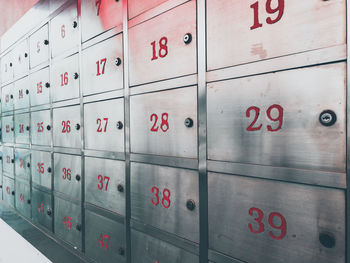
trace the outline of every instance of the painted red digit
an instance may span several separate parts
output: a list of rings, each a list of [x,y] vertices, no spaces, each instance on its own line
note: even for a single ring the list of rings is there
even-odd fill
[[[69,133],[71,132],[70,121],[68,120],[66,121],[62,121],[61,123],[63,127],[62,126],[62,131],[60,132],[65,133]]]
[[[63,125],[62,129],[62,133],[66,133],[66,123],[67,122],[63,121],[61,123],[62,127]]]
[[[65,86],[68,85],[68,72],[64,72],[66,73],[60,75],[61,79],[61,86]]]
[[[43,122],[39,122],[38,124],[37,122],[37,127],[38,127],[37,131],[38,133],[42,133],[44,130],[43,126]]]
[[[170,206],[170,192],[169,190],[165,188],[163,191],[163,193],[162,204],[164,208],[169,208]]]
[[[261,129],[262,125],[261,123],[258,127],[253,127],[256,122],[257,121],[260,114],[260,109],[258,107],[252,106],[250,107],[246,110],[246,117],[249,118],[250,118],[250,112],[253,111],[255,112],[255,116],[253,122],[245,129],[248,131],[257,131]]]
[[[150,121],[152,122],[154,118],[154,123],[151,129],[152,132],[157,132],[159,128],[160,127],[156,127],[157,122],[158,118],[159,117],[155,114],[152,114],[150,117]]]
[[[258,208],[253,207],[249,209],[249,215],[252,216],[253,216],[253,213],[256,212],[258,216],[255,218],[254,219],[258,224],[259,228],[256,230],[254,230],[253,226],[250,222],[248,225],[249,230],[253,233],[256,234],[258,234],[264,231],[264,224],[262,222],[264,213]]]
[[[165,132],[169,129],[168,118],[168,113],[163,113],[161,118],[162,120],[160,127],[163,132]]]
[[[104,118],[105,124],[104,128],[104,132],[108,131],[107,130],[108,118]]]
[[[103,59],[96,61],[97,68],[97,72],[96,76],[100,76],[101,74],[103,75],[105,71],[106,60],[108,59],[104,58]],[[102,66],[102,72],[100,72],[100,63]]]
[[[44,214],[44,204],[42,203],[38,203],[38,207],[36,208],[38,208],[38,212],[42,214],[43,212]]]
[[[98,126],[97,131],[98,133],[102,132],[101,124],[102,122],[100,118],[97,119],[97,124]]]
[[[97,16],[99,16],[100,10],[100,8],[102,0],[97,0],[95,1],[95,5],[97,8]]]
[[[65,38],[65,34],[66,36],[65,31],[65,25],[62,25],[61,28],[61,38]]]
[[[104,247],[104,242],[103,235],[101,232],[98,240],[98,242],[99,242],[101,247]]]
[[[70,133],[71,129],[70,122],[71,121],[67,120],[66,125],[66,132],[69,133]]]
[[[273,129],[271,125],[267,125],[267,130],[271,132],[275,132],[281,129],[283,124],[283,108],[279,105],[275,104],[271,106],[270,106],[267,111],[267,117],[272,121],[277,122],[278,120],[279,124],[278,127],[274,129]],[[275,118],[274,119],[271,115],[271,112],[273,109],[277,109],[278,113],[278,116]]]
[[[20,200],[23,204],[24,202],[24,194],[20,193]]]
[[[20,168],[24,168],[25,164],[24,159],[19,158],[21,159],[19,159],[20,163]]]
[[[9,101],[9,94],[6,94],[5,97],[5,102],[8,103]]]
[[[10,187],[8,185],[6,189],[7,194],[10,194]]]
[[[71,219],[71,217],[64,216],[64,219],[61,221],[65,224],[63,225],[70,230],[72,226]]]
[[[108,181],[107,182],[105,185],[105,189],[107,192],[108,185],[110,178],[111,177],[105,176],[104,177],[104,181]]]
[[[271,212],[273,213],[270,213],[268,221],[269,221],[269,225],[274,228],[280,230],[281,232],[279,236],[276,236],[271,230],[269,233],[270,237],[276,240],[280,240],[284,238],[286,234],[287,228],[287,223],[285,218],[280,213],[276,212]],[[280,226],[276,226],[273,221],[274,217],[278,217],[279,218],[281,222]]]
[[[10,125],[8,123],[6,126],[6,133],[9,133],[10,131]]]
[[[19,124],[19,133],[24,133],[24,124]]]
[[[41,162],[37,163],[38,168],[38,172],[41,174],[44,174],[44,163],[39,163]]]
[[[159,57],[163,58],[164,57],[168,54],[168,49],[167,45],[168,39],[166,37],[162,37],[159,42],[160,47],[159,52]],[[163,53],[162,55],[162,51],[164,51]]]
[[[18,98],[21,99],[23,98],[23,89],[21,89],[19,90],[19,94]]]
[[[11,159],[10,156],[7,155],[6,157],[6,161],[7,163],[11,163]]]
[[[40,83],[37,83],[37,94],[43,93],[42,92],[42,82],[38,82]]]
[[[278,12],[278,16],[274,20],[269,17],[266,20],[267,23],[269,24],[273,24],[278,22],[282,17],[284,13],[284,0],[278,0],[278,5],[276,8],[272,8],[271,5],[272,0],[267,0],[266,5],[266,9],[267,13],[272,14],[276,14],[274,13]]]
[[[154,41],[151,43],[152,47],[153,55],[151,60],[155,60],[159,58],[157,57],[156,52],[156,41]]]
[[[159,203],[159,190],[158,188],[154,186],[153,188],[152,186],[152,192],[155,196],[156,197],[156,201],[155,202],[153,198],[152,197],[151,201],[153,205],[157,206]]]
[[[100,244],[100,246],[105,248],[105,250],[108,250],[108,245],[110,238],[110,236],[106,234],[102,234],[102,232],[99,237],[98,241]],[[106,239],[106,243],[104,243],[104,239]]]
[[[71,180],[71,169],[67,168],[69,169],[65,168],[62,168],[63,173],[62,177],[65,181],[65,179],[70,180]]]
[[[99,182],[97,186],[99,190],[102,190],[103,188],[103,176],[102,175],[98,175],[98,178]]]
[[[258,1],[256,2],[250,6],[254,11],[254,22],[253,26],[250,27],[250,30],[256,29],[261,27],[263,26],[259,21],[259,3]]]

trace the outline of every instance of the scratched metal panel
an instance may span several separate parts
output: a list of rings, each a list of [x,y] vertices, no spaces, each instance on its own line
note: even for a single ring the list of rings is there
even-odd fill
[[[69,99],[78,98],[79,96],[79,67],[78,54],[61,60],[53,62],[51,69],[52,98],[53,102],[65,100]]]
[[[3,166],[3,173],[7,176],[13,178],[14,178],[14,161],[15,163],[14,156],[14,148],[12,147],[5,147],[5,145],[2,149],[3,156],[2,160]]]
[[[156,17],[129,29],[130,69],[130,85],[132,86],[196,73],[196,1],[191,1],[187,3],[175,8]],[[185,34],[191,34],[191,36],[186,42],[191,39],[190,43],[185,43]],[[161,49],[160,45],[167,45]]]
[[[208,70],[231,66],[266,59],[338,45],[346,44],[346,0],[322,1],[318,0],[300,1],[271,1],[241,0],[237,1],[227,0],[207,0],[207,44]],[[259,9],[257,17],[256,10]]]
[[[81,129],[80,116],[80,106],[78,105],[76,106],[59,108],[53,109],[53,142],[54,146],[66,147],[73,148],[81,148],[81,137],[80,133]]]
[[[341,190],[250,178],[222,174],[208,173],[209,207],[209,247],[215,250],[246,262],[269,262],[273,263],[282,262],[286,263],[303,262],[335,262],[344,262],[345,258],[345,192]]]
[[[32,155],[31,158],[32,162],[31,169],[32,178],[32,182],[38,185],[51,189],[52,174],[51,157],[51,153],[49,152],[37,151],[32,151]]]
[[[129,19],[133,18],[142,13],[159,5],[167,1],[168,0],[151,0],[145,1],[133,0],[129,0],[128,3],[128,9]]]
[[[12,52],[11,50],[10,52],[3,56],[0,61],[1,67],[1,83],[4,83],[9,81],[13,79],[13,73],[14,66]]]
[[[81,2],[81,15],[82,37],[82,41],[84,42],[91,38],[100,34],[114,27],[122,24],[122,1],[108,0],[85,0]]]
[[[182,249],[165,242],[142,233],[132,229],[131,232],[131,262],[134,263],[165,262],[168,263],[199,263],[199,257],[186,251]]]
[[[119,152],[124,152],[124,100],[123,98],[93,103],[84,104],[84,128],[85,149]]]
[[[125,215],[125,162],[121,161],[87,157],[85,157],[85,200],[86,202],[103,208],[112,211],[121,215]]]
[[[38,30],[29,37],[30,53],[30,67],[33,68],[43,63],[48,62],[49,58],[49,41],[48,24],[46,24]]]
[[[14,85],[15,90],[14,91],[14,108],[15,110],[25,108],[29,108],[29,96],[30,90],[29,78],[27,77],[25,77],[15,82]]]
[[[1,102],[2,112],[6,112],[14,110],[13,109],[13,103],[14,85],[13,83],[6,86],[2,87],[1,98]]]
[[[15,151],[15,173],[16,179],[19,178],[26,180],[28,182],[30,181],[31,177],[31,155],[30,150],[16,148]]]
[[[142,222],[197,243],[199,242],[199,220],[198,173],[194,171],[161,166],[137,163],[131,163],[131,217]]]
[[[32,144],[37,145],[41,145],[50,146],[51,144],[51,138],[52,130],[51,121],[50,110],[45,110],[41,111],[31,112],[31,137]]]
[[[81,156],[54,153],[54,190],[62,193],[77,200],[81,200],[81,183],[82,179],[81,166]]]
[[[48,104],[50,101],[50,75],[49,69],[48,67],[33,73],[29,76],[30,86],[29,92],[30,96],[30,102],[31,106],[35,106],[44,104]]]
[[[123,56],[122,33],[116,36],[83,50],[82,55],[82,87],[84,96],[119,89],[123,89]]]
[[[3,134],[2,135],[3,142],[10,143],[14,143],[14,124],[13,115],[9,115],[11,116],[6,116],[2,117],[2,126],[4,130]]]
[[[30,127],[29,120],[30,122],[29,113],[24,113],[22,114],[18,114],[14,115],[15,142],[17,143],[24,144],[29,144],[30,142],[29,131],[30,133]]]
[[[139,95],[131,96],[130,101],[130,125],[131,147],[131,152],[149,154],[162,155],[178,157],[197,158],[197,87],[190,87]]]
[[[30,186],[29,182],[23,182],[18,180],[17,179],[15,183],[16,187],[15,198],[16,209],[24,216],[28,218],[31,218],[31,199]]]
[[[89,211],[90,210],[85,210],[85,239],[86,255],[97,262],[105,263],[114,262],[126,262],[125,249],[125,227],[123,224],[114,221],[110,219]]]
[[[63,199],[55,197],[55,218],[54,222],[55,226],[55,234],[74,246],[75,249],[81,250],[82,244],[82,239],[81,234],[82,236],[81,213],[81,207],[73,203]]]
[[[28,40],[26,39],[16,45],[12,53],[13,57],[14,71],[14,78],[18,78],[22,76],[27,75],[29,71],[29,49]]]
[[[33,222],[52,231],[52,219],[53,213],[51,201],[51,195],[47,193],[43,192],[32,187],[32,218]]]
[[[228,161],[242,163],[325,170],[341,172],[345,172],[345,78],[346,66],[344,62],[326,65],[280,72],[213,83],[208,84],[208,158],[212,160]],[[331,126],[323,126],[320,121],[320,114],[325,110],[333,110],[336,115],[336,123]],[[259,108],[260,112],[256,109],[252,109],[253,106]],[[279,116],[281,121],[275,121]]]
[[[8,176],[3,176],[3,198],[4,202],[8,204],[10,206],[14,207],[15,203],[15,192],[14,179],[10,178],[6,177]]]

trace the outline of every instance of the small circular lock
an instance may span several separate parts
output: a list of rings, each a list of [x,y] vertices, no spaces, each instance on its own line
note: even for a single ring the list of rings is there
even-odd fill
[[[47,45],[49,44],[49,40],[44,40],[44,44]]]
[[[30,163],[27,163],[27,167],[30,168]]]
[[[14,131],[14,128],[12,126],[11,131]]]
[[[184,43],[186,44],[190,44],[192,40],[192,36],[191,33],[186,33],[183,38]]]
[[[80,124],[76,124],[76,126],[75,126],[77,130],[80,130],[81,127]]]
[[[319,240],[322,245],[327,248],[333,248],[335,246],[336,242],[336,240],[333,234],[326,232],[324,232],[319,234]]]
[[[27,96],[29,94],[29,90],[27,88],[26,92]]]
[[[50,87],[50,83],[46,82],[45,85],[46,88],[49,88]]]
[[[119,129],[122,129],[123,127],[123,123],[120,121],[118,121],[116,126],[118,130]]]
[[[118,58],[120,57],[116,58],[115,63],[116,66],[120,66],[122,62],[120,58]]]
[[[74,73],[74,79],[78,79],[79,75],[78,73]]]
[[[123,185],[119,184],[118,184],[117,188],[119,192],[124,192],[124,188]]]
[[[11,159],[11,163],[14,163],[14,159]]]
[[[27,204],[31,204],[31,200],[29,198],[27,201]]]
[[[78,24],[75,20],[73,23],[73,28],[75,28],[79,25]]]
[[[30,129],[30,127],[28,126],[26,126],[26,130],[29,131]]]
[[[50,173],[51,173],[52,169],[49,167],[48,166],[47,172]]]
[[[335,112],[331,110],[326,110],[320,113],[319,120],[322,125],[327,127],[331,126],[335,124],[337,119]]]
[[[2,160],[2,156],[0,156],[0,160]]]
[[[12,62],[11,61],[9,65],[10,65],[11,68],[12,66]]]
[[[124,255],[125,253],[124,247],[123,249],[121,246],[118,250],[119,255]]]
[[[187,209],[191,211],[193,211],[194,210],[196,206],[195,201],[190,199],[191,200],[187,200],[186,205]]]
[[[13,191],[10,193],[14,196],[15,195],[15,191]]]
[[[78,231],[81,231],[81,226],[82,225],[78,224],[77,223],[76,228]]]
[[[79,174],[76,175],[76,180],[79,181],[80,181],[81,178]]]
[[[51,130],[51,126],[49,125],[48,124],[46,128],[48,129],[46,130]]]
[[[11,93],[10,98],[13,99],[13,95]]]
[[[24,57],[26,57],[27,59],[28,55],[27,52],[26,54],[25,52]]]
[[[52,213],[51,209],[49,207],[47,210],[47,215],[49,215],[49,217]]]
[[[186,127],[190,128],[193,127],[193,123],[194,124],[192,119],[190,118],[186,118],[184,123]]]
[[[0,189],[2,189],[2,185],[0,185]]]

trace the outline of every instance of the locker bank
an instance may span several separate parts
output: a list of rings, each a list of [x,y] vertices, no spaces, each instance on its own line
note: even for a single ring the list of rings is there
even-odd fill
[[[0,55],[1,110],[0,135],[0,217],[53,262],[192,263],[350,263],[349,236],[349,141],[350,119],[348,81],[349,36],[348,13],[350,0],[40,0],[1,36]],[[13,250],[21,253],[21,246]]]

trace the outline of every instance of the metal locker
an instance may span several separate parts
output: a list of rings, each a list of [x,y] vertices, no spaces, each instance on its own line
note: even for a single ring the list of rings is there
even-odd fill
[[[30,118],[29,113],[24,113],[22,114],[18,114],[14,115],[14,123],[15,129],[14,127],[15,137],[15,142],[21,144],[29,144],[30,142],[29,134],[30,130],[30,126],[29,124]]]
[[[0,185],[2,185],[2,181],[3,167],[3,146],[0,145],[0,176],[1,174],[0,181]],[[0,197],[1,195],[1,189],[0,191]]]
[[[31,113],[31,123],[30,127],[32,127],[31,132],[31,138],[32,144],[37,145],[41,145],[50,146],[51,144],[51,138],[52,130],[51,123],[50,110],[44,110],[42,111],[36,111]]]
[[[31,157],[32,163],[31,167],[32,181],[35,184],[51,189],[52,175],[51,157],[51,153],[49,152],[37,151],[32,151],[32,155]]]
[[[343,190],[266,180],[224,174],[208,173],[209,209],[209,247],[220,252],[245,262],[324,262],[345,262],[345,194]]]
[[[50,43],[51,43],[52,57],[55,57],[61,53],[69,50],[73,48],[78,46],[79,42],[79,30],[77,8],[77,1],[73,1],[74,3],[65,9],[55,17],[51,20]]]
[[[81,200],[81,183],[82,179],[81,166],[81,156],[70,155],[57,153],[54,153],[54,187],[55,191],[57,191],[77,200]]]
[[[83,96],[119,89],[123,89],[123,53],[122,34],[120,34],[86,49],[82,53],[82,71],[83,73],[82,82]]]
[[[35,106],[39,105],[48,104],[50,103],[50,74],[49,69],[48,67],[31,74],[29,77],[30,81],[30,88],[29,92],[30,98],[30,103],[32,107]]]
[[[48,24],[46,24],[38,30],[29,37],[30,53],[30,68],[33,68],[43,63],[48,62],[49,58],[49,39]]]
[[[57,108],[53,109],[53,145],[55,146],[75,148],[81,148],[81,137],[80,130],[81,132],[80,115],[80,106],[78,105],[76,106]]]
[[[151,9],[158,6],[167,1],[168,0],[151,0],[145,1],[133,0],[129,0],[128,3],[128,9],[129,19],[131,19],[142,13]]]
[[[3,116],[2,119],[2,126],[4,130],[4,131],[2,134],[2,136],[3,142],[8,143],[14,143],[14,126],[13,115],[8,115],[10,116]]]
[[[31,168],[31,154],[30,150],[16,148],[15,151],[15,175],[17,180],[18,178],[26,180],[28,182],[30,182],[31,176],[30,178],[31,172],[30,174]]]
[[[15,163],[14,156],[14,148],[12,147],[8,147],[4,146],[2,149],[3,156],[2,160],[3,164],[3,173],[7,176],[13,178],[14,178],[14,161]]]
[[[81,13],[82,35],[82,43],[110,29],[114,27],[122,24],[122,2],[113,0],[86,0],[81,2]]]
[[[194,242],[199,242],[199,211],[198,207],[199,203],[198,190],[198,172],[190,170],[181,169],[147,164],[136,163],[132,162],[130,174],[131,194],[131,217],[137,220]]]
[[[1,98],[1,102],[2,112],[14,111],[13,110],[13,101],[14,95],[13,97],[14,91],[14,84],[12,83],[8,85],[3,87],[2,86]]]
[[[129,29],[130,68],[130,85],[133,86],[147,83],[196,73],[196,1],[191,1],[147,21],[137,25]]]
[[[14,48],[12,53],[13,57],[14,71],[14,78],[16,79],[23,76],[28,74],[29,68],[29,51],[28,40],[26,39],[21,42]]]
[[[14,179],[10,178],[6,176],[3,176],[3,198],[4,202],[13,207],[15,206],[15,194]]]
[[[106,209],[112,211],[121,215],[125,215],[125,162],[116,160],[112,160],[88,157],[85,157],[85,200],[86,202]]]
[[[1,66],[1,83],[5,83],[12,80],[13,78],[13,69],[14,67],[13,62],[12,51],[9,52],[1,58],[0,62]]]
[[[29,96],[30,90],[29,92],[30,87],[29,82],[29,78],[27,77],[25,77],[19,80],[14,83],[14,108],[15,110],[25,108],[29,108]]]
[[[85,210],[85,239],[86,255],[97,262],[105,263],[114,262],[126,262],[125,241],[125,228],[123,224],[112,220],[103,216],[97,214],[88,210]]]
[[[131,152],[136,153],[151,154],[190,158],[197,158],[197,87],[191,87],[183,88],[132,96],[130,98],[130,124]]]
[[[238,163],[292,167],[341,172],[345,172],[345,81],[346,63],[341,63],[332,64],[286,71],[212,83],[208,84],[208,158],[212,160],[228,161]],[[332,93],[328,88],[332,86]],[[326,118],[326,122],[321,118]],[[329,116],[329,120],[325,117]]]
[[[199,257],[196,255],[190,253],[185,250],[172,245],[161,240],[150,236],[135,230],[131,229],[131,262],[134,263],[164,262],[171,263],[199,263]]]
[[[19,213],[28,218],[31,218],[31,199],[30,186],[29,182],[23,182],[19,180],[16,178],[15,184],[16,186],[15,200],[16,208],[19,212]]]
[[[77,249],[81,250],[82,236],[81,238],[82,233],[81,216],[81,207],[73,202],[62,199],[55,196],[55,218],[54,222],[55,226],[55,234],[74,246]]]
[[[124,152],[124,98],[116,99],[92,103],[84,104],[84,131],[85,149],[120,152]]]
[[[69,57],[62,60],[53,62],[51,69],[52,98],[53,102],[65,100],[69,99],[78,98],[79,96],[79,66],[78,55],[74,55]]]
[[[287,1],[257,1],[207,0],[207,52],[208,70],[210,70],[292,54],[339,45],[346,43],[346,0],[338,0],[329,2],[316,0],[306,1],[296,1],[285,3]]]
[[[32,221],[42,227],[44,227],[52,231],[53,209],[52,211],[51,195],[48,193],[39,190],[33,187],[32,188]]]

